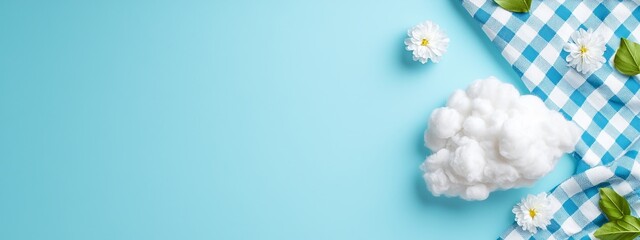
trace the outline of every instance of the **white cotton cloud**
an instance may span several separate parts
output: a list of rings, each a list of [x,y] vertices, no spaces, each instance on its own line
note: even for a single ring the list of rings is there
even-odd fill
[[[429,190],[435,195],[458,196],[467,200],[485,200],[490,192],[500,189],[528,186],[551,171],[555,166],[558,159],[565,153],[573,151],[582,131],[573,123],[567,120],[558,112],[547,109],[540,99],[532,95],[521,95],[512,85],[501,82],[494,77],[483,80],[479,80],[470,85],[465,91],[458,90],[451,95],[445,107],[439,108],[433,111],[424,138],[427,146],[432,152],[421,166]]]

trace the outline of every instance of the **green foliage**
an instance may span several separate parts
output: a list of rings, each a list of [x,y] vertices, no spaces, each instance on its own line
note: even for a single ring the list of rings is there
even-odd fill
[[[625,215],[622,219],[617,220],[613,222],[609,222],[605,224],[595,232],[594,236],[602,240],[631,240],[635,238],[640,235],[640,219],[629,215]]]
[[[631,41],[625,38],[621,38],[620,46],[615,55],[614,60],[614,66],[617,70],[623,74],[631,76],[635,75],[640,74],[640,44]]]
[[[631,213],[629,204],[625,198],[621,196],[612,189],[610,188],[602,188],[599,190],[600,196],[599,207],[610,221],[597,230],[594,234],[595,237],[602,240],[631,240],[639,236],[640,236],[640,219],[637,218],[630,215]]]
[[[604,213],[610,221],[614,221],[622,218],[626,215],[630,215],[630,207],[628,203],[625,198],[616,193],[613,189],[609,188],[602,188],[599,190],[600,196],[599,207]]]
[[[531,0],[495,0],[493,1],[506,10],[513,12],[517,12],[521,13],[525,12],[529,12],[531,5]]]

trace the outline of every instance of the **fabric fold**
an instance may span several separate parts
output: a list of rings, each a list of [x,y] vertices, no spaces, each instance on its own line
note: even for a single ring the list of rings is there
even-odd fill
[[[512,13],[501,8],[492,0],[462,0],[462,5],[476,21],[532,93],[542,99],[548,107],[559,111],[568,119],[572,120],[584,131],[573,155],[579,162],[575,175],[552,190],[551,195],[557,205],[554,220],[547,230],[540,231],[532,238],[543,239],[593,238],[592,233],[606,221],[597,207],[598,187],[611,186],[628,199],[634,209],[638,211],[638,181],[636,157],[640,146],[638,139],[640,135],[640,99],[637,94],[640,89],[638,79],[620,74],[612,65],[613,57],[622,37],[640,43],[640,9],[638,1],[560,0],[533,0],[529,13]],[[605,55],[607,62],[598,70],[590,74],[583,74],[568,66],[565,59],[568,53],[562,49],[577,29],[594,29],[607,40]],[[501,239],[527,239],[532,236],[512,225]]]
[[[608,221],[598,207],[599,196],[598,189],[604,187],[610,187],[628,200],[631,206],[633,215],[637,216],[640,209],[640,201],[637,190],[640,185],[640,169],[637,150],[631,150],[620,158],[606,165],[600,165],[586,170],[570,178],[551,190],[549,197],[555,212],[549,226],[533,235],[514,224],[498,239],[506,239],[510,240],[521,239],[596,239],[593,235],[596,230]],[[633,149],[640,149],[640,144],[635,144]]]

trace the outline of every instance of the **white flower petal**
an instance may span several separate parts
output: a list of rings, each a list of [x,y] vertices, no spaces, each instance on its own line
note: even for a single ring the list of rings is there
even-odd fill
[[[430,21],[426,21],[417,25],[408,31],[409,38],[405,39],[404,43],[407,45],[406,49],[413,52],[413,61],[419,61],[424,64],[430,60],[433,62],[438,62],[443,54],[445,53],[448,46],[449,40],[446,34],[442,31],[438,25]],[[427,40],[428,42],[427,46],[423,46],[423,40]]]
[[[515,215],[515,219],[518,225],[524,230],[528,231],[532,233],[536,233],[538,228],[544,228],[549,225],[553,214],[550,207],[550,202],[546,194],[547,193],[541,193],[537,195],[529,195],[525,198],[522,199],[520,203],[513,208],[512,211]],[[531,212],[534,212],[533,217]]]
[[[584,29],[580,29],[571,35],[570,41],[562,48],[569,53],[566,58],[569,66],[584,74],[589,74],[600,68],[607,60],[603,57],[605,50],[605,45],[606,43],[603,36],[591,29],[585,31]]]

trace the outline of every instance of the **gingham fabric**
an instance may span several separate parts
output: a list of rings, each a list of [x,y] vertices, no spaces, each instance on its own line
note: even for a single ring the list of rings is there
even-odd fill
[[[635,210],[640,210],[637,195],[638,178],[635,159],[640,145],[635,143],[640,136],[640,100],[637,95],[640,85],[637,79],[620,74],[612,66],[612,58],[622,37],[638,42],[640,38],[640,9],[638,0],[533,0],[530,13],[511,13],[501,8],[491,0],[462,0],[462,5],[480,25],[486,34],[521,78],[531,93],[543,99],[549,108],[558,110],[585,130],[573,154],[579,161],[577,174],[551,191],[551,197],[555,203],[556,210],[552,224],[533,236],[514,225],[500,238],[507,239],[590,239],[595,230],[606,221],[597,206],[599,187],[609,185],[628,198]],[[570,40],[570,35],[581,28],[596,30],[608,40],[605,55],[607,63],[593,74],[582,74],[567,66],[565,59],[568,54],[562,48]]]
[[[498,239],[557,239],[561,240],[568,239],[596,239],[593,235],[598,228],[608,221],[598,208],[599,195],[598,190],[602,187],[610,187],[629,201],[632,209],[632,214],[637,216],[640,211],[640,200],[637,194],[637,190],[640,185],[640,165],[637,161],[638,151],[633,150],[606,166],[597,166],[589,169],[568,179],[552,190],[549,197],[554,214],[549,226],[533,235],[514,224]]]

